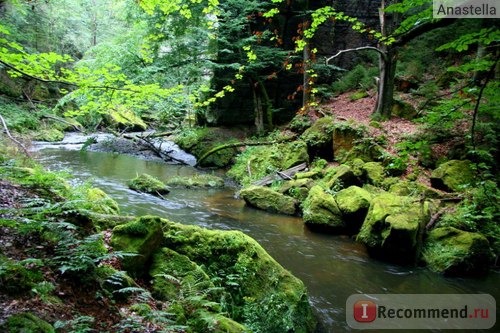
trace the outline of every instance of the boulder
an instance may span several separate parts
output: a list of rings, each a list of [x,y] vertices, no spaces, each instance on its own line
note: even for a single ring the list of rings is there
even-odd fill
[[[240,195],[245,201],[250,206],[271,212],[292,215],[296,214],[296,208],[297,204],[296,200],[273,190],[267,187],[261,186],[251,186],[241,190]]]
[[[309,156],[312,158],[318,157],[323,158],[330,161],[333,159],[333,134],[335,126],[335,121],[333,117],[329,116],[319,119],[300,136],[301,140],[303,140],[307,145]]]
[[[364,189],[356,186],[352,186],[338,192],[334,197],[338,207],[341,212],[348,234],[357,234],[367,214],[372,199],[372,195]]]
[[[222,178],[214,175],[204,174],[197,174],[192,176],[179,176],[173,177],[167,180],[166,185],[172,187],[199,188],[219,188],[224,187],[225,182]]]
[[[442,164],[432,172],[430,180],[432,187],[449,192],[455,192],[462,191],[470,184],[474,182],[474,173],[471,162],[466,160],[451,160]]]
[[[163,232],[164,226],[161,218],[150,216],[143,216],[133,221],[116,226],[113,230],[111,241],[111,245],[114,250],[137,254],[134,256],[126,256],[123,260],[123,266],[126,271],[133,275],[140,275],[147,271],[148,264],[152,256],[161,246],[163,238]]]
[[[147,125],[140,117],[130,110],[122,106],[119,106],[114,109],[110,110],[107,114],[107,119],[108,123],[120,129],[126,129],[130,131],[144,131],[147,129]]]
[[[301,202],[305,200],[308,194],[310,189],[314,186],[315,182],[309,178],[299,178],[284,182],[279,188],[278,191],[283,194],[294,198]]]
[[[363,171],[364,169],[364,174],[368,182],[369,183],[376,186],[380,186],[384,180],[386,175],[382,163],[378,162],[366,162],[362,167]]]
[[[217,279],[218,285],[222,286],[232,294],[231,307],[227,307],[227,316],[243,324],[255,332],[291,332],[304,333],[314,331],[315,321],[304,284],[278,263],[252,238],[239,231],[223,231],[209,230],[194,226],[181,225],[167,221],[168,227],[165,233],[165,246],[186,257],[204,270],[211,279]]]
[[[304,223],[310,227],[324,229],[331,229],[335,231],[341,231],[345,229],[345,224],[342,218],[342,214],[333,196],[325,192],[325,190],[319,185],[312,187],[307,198],[303,203],[303,215]]]
[[[342,122],[336,124],[333,133],[333,150],[334,158],[338,159],[337,158],[341,152],[349,152],[355,145],[356,140],[362,139],[365,133],[363,129],[359,126],[349,122]]]
[[[98,188],[89,188],[86,193],[86,201],[92,206],[88,209],[96,213],[105,214],[119,214],[120,210],[117,202],[105,193],[105,192]]]
[[[480,275],[486,273],[493,258],[488,241],[485,236],[479,233],[463,231],[452,227],[442,227],[431,230],[425,240],[422,257],[427,266],[434,271],[455,276],[460,275]]]
[[[136,178],[129,180],[128,184],[129,188],[134,190],[140,192],[161,196],[169,193],[170,191],[167,185],[158,179],[150,175],[146,174],[140,174]]]
[[[336,167],[330,167],[325,170],[325,174],[322,180],[326,187],[330,189],[339,190],[351,186],[356,185],[360,185],[361,183],[358,177],[356,177],[352,169],[347,165],[342,164]]]
[[[408,196],[412,195],[413,196],[421,194],[427,198],[436,199],[442,198],[442,194],[436,190],[424,184],[418,182],[406,181],[402,181],[400,180],[389,186],[389,192],[401,196]]]
[[[411,197],[398,196],[388,193],[383,193],[373,198],[365,220],[357,237],[358,241],[366,245],[371,255],[390,262],[405,264],[410,264],[415,262],[419,249],[423,227],[429,219],[429,214],[426,203],[423,208],[422,204]]]

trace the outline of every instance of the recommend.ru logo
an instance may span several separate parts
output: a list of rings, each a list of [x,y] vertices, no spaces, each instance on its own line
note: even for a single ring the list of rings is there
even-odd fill
[[[485,294],[372,294],[366,295],[358,294],[349,296],[346,302],[346,320],[349,326],[356,329],[488,329],[494,326],[496,321],[496,301],[491,295]]]

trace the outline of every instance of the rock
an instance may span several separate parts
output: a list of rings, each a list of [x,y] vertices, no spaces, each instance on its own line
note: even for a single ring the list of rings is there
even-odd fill
[[[365,135],[365,131],[361,127],[350,122],[344,122],[340,123],[337,123],[334,129],[333,134],[333,150],[334,158],[337,159],[341,152],[349,152],[355,145],[355,141],[361,139]]]
[[[61,131],[55,128],[46,128],[48,129],[43,129],[34,134],[33,140],[48,142],[55,142],[62,141],[64,138],[64,133]]]
[[[168,186],[158,179],[150,175],[146,174],[142,174],[128,182],[128,187],[136,191],[147,193],[160,196],[166,194],[170,192]]]
[[[199,227],[177,224],[168,222],[168,228],[165,234],[165,246],[188,258],[202,268],[211,279],[217,278],[219,284],[232,292],[231,307],[227,307],[228,316],[243,324],[255,332],[310,332],[314,331],[315,322],[308,299],[305,287],[302,282],[281,266],[253,239],[239,231],[220,231],[203,229]]]
[[[300,178],[284,182],[279,188],[278,191],[283,194],[291,197],[296,199],[300,202],[304,201],[308,195],[309,191],[315,184],[314,180],[307,178]]]
[[[451,160],[442,164],[436,169],[432,173],[430,178],[432,187],[449,192],[457,192],[462,191],[470,184],[474,182],[474,174],[471,162],[466,160]]]
[[[325,190],[319,185],[312,187],[306,200],[304,201],[302,206],[304,223],[310,227],[323,229],[324,228],[336,231],[342,231],[346,227],[342,218],[342,214],[333,196],[325,192]]]
[[[348,234],[357,234],[367,214],[372,199],[372,195],[364,189],[356,186],[352,186],[338,192],[334,197],[340,211],[341,211],[345,226]]]
[[[325,174],[322,180],[326,187],[330,189],[340,190],[340,189],[355,185],[360,185],[361,182],[359,180],[355,175],[352,169],[347,165],[342,164],[336,167],[330,167],[325,170]]]
[[[16,333],[55,333],[55,330],[52,325],[29,312],[25,312],[23,313],[19,313],[9,316],[5,322],[0,326],[3,332]]]
[[[422,231],[425,224],[429,219],[428,209],[410,197],[397,196],[389,193],[383,193],[373,198],[365,220],[357,237],[357,241],[366,245],[369,251],[374,256],[392,262],[403,264],[410,264],[415,262],[418,253]]]
[[[428,198],[435,199],[442,198],[442,194],[435,190],[436,189],[431,188],[424,184],[416,182],[408,181],[402,181],[400,180],[389,186],[389,192],[401,196],[415,196],[421,194]]]
[[[368,162],[364,164],[362,168],[365,172],[364,173],[368,182],[373,185],[377,186],[381,185],[385,178],[385,173],[384,168],[380,162]]]
[[[286,196],[267,187],[261,186],[251,186],[240,191],[240,195],[245,201],[250,206],[271,212],[292,215],[296,214],[296,207],[297,203],[296,200],[290,197]]]
[[[175,187],[198,188],[219,188],[224,187],[225,183],[223,178],[214,175],[204,174],[198,174],[191,176],[178,176],[171,178],[166,181],[166,185],[170,187]]]
[[[365,177],[366,170],[362,167],[366,164],[365,163],[362,159],[358,158],[356,158],[348,162],[348,164],[351,168],[355,176],[361,179],[364,179]]]
[[[89,188],[86,193],[86,200],[91,204],[90,210],[96,213],[105,214],[119,214],[120,210],[117,202],[107,195],[105,192],[98,188]]]
[[[422,257],[425,263],[434,271],[443,273],[447,275],[480,275],[486,273],[493,258],[493,255],[490,249],[488,240],[483,235],[479,233],[463,231],[452,227],[442,227],[431,230],[425,241],[422,253]]]
[[[111,240],[111,244],[114,250],[138,254],[135,256],[128,256],[123,259],[123,266],[126,271],[133,275],[140,275],[147,271],[147,264],[152,256],[160,247],[162,243],[164,226],[162,221],[159,217],[144,216],[128,223],[119,225],[114,228]]]
[[[190,286],[193,293],[197,292],[201,293],[205,290],[214,286],[209,277],[198,265],[190,260],[187,256],[179,254],[173,250],[167,248],[163,248],[153,256],[153,261],[149,273],[153,280],[153,295],[158,299],[166,301],[173,299],[178,299],[183,295],[180,295],[182,287]]]
[[[312,171],[299,172],[295,174],[293,178],[296,179],[309,179],[307,178],[315,179],[319,178],[321,176],[321,172],[316,170],[312,170]]]
[[[404,119],[411,120],[417,117],[418,113],[418,111],[410,104],[404,101],[394,99],[392,109],[392,115],[399,117]]]
[[[308,151],[310,158],[320,157],[330,161],[333,159],[333,134],[335,126],[335,118],[328,116],[319,119],[310,127],[302,134],[300,138],[307,144]]]

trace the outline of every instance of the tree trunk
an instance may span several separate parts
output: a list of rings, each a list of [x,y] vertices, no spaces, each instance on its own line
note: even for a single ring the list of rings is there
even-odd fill
[[[262,102],[260,97],[256,90],[257,90],[256,84],[255,84],[253,80],[250,81],[251,84],[251,88],[253,93],[253,101],[254,107],[255,121],[254,121],[258,135],[260,135],[264,133],[264,113],[262,105]]]
[[[394,80],[396,71],[397,57],[397,52],[395,48],[383,46],[385,50],[386,58],[380,55],[379,60],[379,75],[377,100],[374,112],[374,116],[384,119],[389,119],[392,113],[394,86]]]

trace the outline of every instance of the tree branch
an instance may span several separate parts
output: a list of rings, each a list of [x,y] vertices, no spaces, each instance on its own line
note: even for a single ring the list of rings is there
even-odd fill
[[[32,156],[30,154],[24,145],[13,137],[10,132],[4,119],[0,114],[0,121],[1,121],[6,133],[10,140],[11,140],[19,146],[29,158],[30,157]]]
[[[432,21],[425,23],[419,25],[397,36],[395,36],[396,40],[395,42],[390,45],[397,46],[401,46],[405,44],[415,38],[431,30],[448,26],[456,22],[458,19],[441,19],[437,21]]]
[[[362,46],[364,47],[360,47],[349,49],[347,49],[339,51],[334,55],[326,59],[326,64],[327,64],[333,59],[344,53],[353,52],[364,50],[372,50],[378,52],[386,61],[387,56],[383,51],[375,47],[369,46]]]

